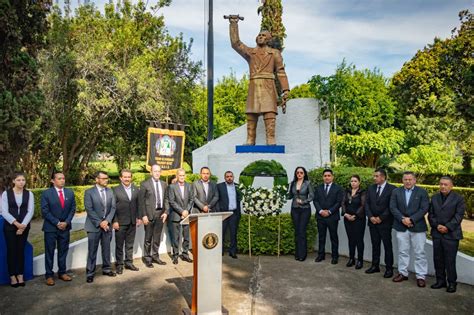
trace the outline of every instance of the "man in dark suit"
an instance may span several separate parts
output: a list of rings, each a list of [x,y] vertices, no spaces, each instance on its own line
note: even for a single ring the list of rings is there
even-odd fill
[[[219,199],[219,195],[217,189],[216,184],[210,180],[211,173],[208,167],[205,166],[201,168],[200,173],[201,178],[193,183],[194,195],[194,207],[193,212],[198,213],[202,212],[204,213],[213,212],[217,211],[216,207]]]
[[[69,246],[71,223],[76,210],[76,205],[74,193],[71,189],[65,188],[65,177],[62,172],[57,171],[53,173],[51,180],[52,187],[44,191],[41,196],[41,212],[44,220],[43,225],[45,248],[45,267],[46,271],[45,276],[47,285],[51,286],[55,284],[53,271],[54,259],[54,253],[57,243],[58,253],[57,257],[58,267],[58,278],[64,281],[71,281],[72,279],[66,272],[66,262]]]
[[[433,254],[436,276],[436,283],[430,287],[434,289],[439,289],[447,286],[447,292],[452,293],[456,292],[457,279],[456,264],[456,258],[459,245],[459,240],[463,238],[461,224],[466,209],[466,205],[463,197],[452,190],[453,186],[453,182],[450,177],[444,176],[440,180],[440,192],[434,195],[431,200],[431,204],[428,217],[431,228],[431,232],[433,243]],[[446,283],[446,276],[447,276],[448,287]]]
[[[223,228],[222,233],[223,237],[222,246],[223,246],[222,250],[224,251],[224,240],[227,230],[230,229],[230,240],[229,255],[236,260],[237,256],[237,237],[238,227],[241,215],[241,208],[240,204],[242,196],[238,188],[238,184],[234,182],[234,174],[230,171],[226,171],[224,177],[225,177],[225,181],[217,185],[217,189],[219,197],[218,205],[219,211],[223,212],[230,211],[234,213],[223,221]]]
[[[87,283],[92,283],[94,279],[98,247],[100,242],[102,253],[102,274],[112,277],[116,277],[116,273],[111,270],[110,244],[112,237],[111,225],[116,209],[116,203],[115,198],[111,189],[107,187],[109,178],[105,171],[98,171],[95,176],[96,182],[95,186],[85,191],[84,198],[84,205],[87,215],[84,228],[87,233],[88,239],[88,255],[86,269],[87,279]]]
[[[140,188],[138,201],[139,203],[139,210],[145,229],[144,251],[142,259],[146,267],[153,268],[153,262],[160,265],[165,265],[166,263],[159,258],[159,249],[161,241],[161,236],[164,224],[167,218],[169,212],[169,208],[167,188],[167,184],[163,181],[160,180],[161,169],[159,165],[155,164],[151,166],[151,177],[141,183]]]
[[[383,242],[385,257],[385,263],[386,269],[384,274],[384,278],[393,278],[393,264],[392,233],[393,216],[390,211],[390,199],[392,192],[396,187],[387,182],[387,175],[385,169],[376,169],[373,175],[374,184],[369,186],[366,199],[365,207],[365,211],[368,218],[368,224],[371,238],[372,248],[372,264],[370,268],[366,270],[366,273],[371,274],[376,272],[380,272],[380,267],[381,243]]]
[[[390,208],[394,218],[393,227],[396,231],[398,247],[398,268],[399,274],[393,278],[393,282],[400,282],[408,280],[408,267],[410,260],[410,250],[412,247],[415,255],[415,269],[418,287],[422,288],[426,286],[425,280],[428,270],[428,266],[425,251],[427,225],[425,219],[425,215],[428,211],[429,207],[429,198],[426,190],[416,186],[416,177],[414,173],[408,171],[403,173],[403,186],[395,189],[392,193],[390,203]]]
[[[117,274],[122,274],[124,266],[124,244],[125,246],[125,269],[136,271],[140,270],[133,264],[133,249],[137,225],[141,224],[141,219],[138,213],[138,198],[139,190],[132,182],[132,172],[126,169],[120,170],[120,177],[121,184],[112,189],[116,200],[116,210],[113,222],[113,228],[115,231],[115,240],[116,246],[115,250],[116,264],[116,270]]]
[[[331,242],[332,259],[331,264],[337,264],[339,255],[338,252],[338,236],[337,232],[338,226],[338,221],[340,220],[339,211],[343,198],[343,190],[338,184],[333,183],[334,177],[332,169],[325,169],[323,172],[323,184],[315,188],[315,196],[313,202],[316,209],[316,214],[318,233],[318,255],[314,261],[319,262],[325,259],[325,247],[327,230],[329,230]]]
[[[173,238],[172,247],[172,263],[177,265],[179,256],[184,261],[190,262],[194,261],[188,255],[190,238],[189,225],[181,225],[180,221],[188,216],[191,212],[193,208],[194,198],[194,193],[191,184],[185,182],[185,169],[179,169],[176,176],[177,180],[176,183],[170,185],[168,190],[169,196],[170,213]],[[182,251],[180,256],[179,254],[179,247],[182,241]]]

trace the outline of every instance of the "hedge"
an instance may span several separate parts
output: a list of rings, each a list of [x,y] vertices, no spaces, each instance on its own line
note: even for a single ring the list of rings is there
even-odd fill
[[[260,219],[251,215],[251,243],[252,255],[276,255],[278,251],[278,216],[271,216]],[[284,213],[279,215],[281,222],[280,230],[280,255],[293,254],[295,250],[294,229],[290,213]],[[248,215],[242,214],[238,231],[238,248],[240,253],[249,253],[248,232]],[[314,216],[311,216],[307,231],[308,250],[313,252],[317,233],[317,229]]]
[[[350,179],[352,175],[356,174],[360,176],[361,180],[361,187],[365,189],[371,184],[373,183],[373,168],[351,167],[335,167],[332,168],[335,177],[334,182],[344,187],[349,187]],[[474,217],[474,188],[459,187],[455,186],[452,190],[460,194],[464,197],[466,204],[466,210],[465,217],[473,219]],[[309,171],[308,175],[310,180],[313,185],[317,185],[322,184],[322,173],[325,168],[318,168]],[[439,185],[427,185],[419,184],[418,186],[426,189],[431,197],[435,193],[439,191]],[[392,183],[397,186],[401,186],[401,183]],[[389,175],[390,180],[392,175]]]
[[[467,187],[474,188],[474,173],[458,173],[460,174],[449,175],[453,180],[455,186],[460,187]],[[438,185],[440,177],[441,177],[445,174],[425,174],[422,184],[431,185]],[[394,182],[398,182],[401,183],[403,175],[402,173],[394,173],[389,175],[390,179]]]

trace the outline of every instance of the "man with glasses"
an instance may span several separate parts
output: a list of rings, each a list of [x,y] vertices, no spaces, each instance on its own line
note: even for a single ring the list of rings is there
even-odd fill
[[[111,259],[110,244],[112,237],[112,233],[111,224],[115,214],[116,208],[116,203],[114,195],[111,189],[107,187],[109,178],[105,171],[98,171],[95,176],[96,182],[95,186],[85,191],[84,198],[84,205],[87,215],[84,228],[88,236],[88,254],[86,270],[87,274],[87,283],[92,283],[94,280],[98,247],[100,242],[102,253],[102,274],[112,277],[116,277],[116,273],[111,270]]]

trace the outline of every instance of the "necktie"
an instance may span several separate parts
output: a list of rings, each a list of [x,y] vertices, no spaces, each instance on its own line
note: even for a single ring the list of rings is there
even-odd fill
[[[101,192],[101,197],[103,202],[104,208],[105,211],[106,207],[106,196],[105,189],[102,189]]]
[[[376,194],[377,198],[380,197],[381,186],[378,186]]]
[[[57,191],[59,192],[59,200],[62,208],[64,209],[65,207],[65,201],[64,197],[63,192],[62,190]]]
[[[161,208],[161,201],[159,187],[159,182],[157,181],[155,182],[156,200],[156,208]]]
[[[327,196],[328,194],[330,185],[328,184],[326,184],[325,193]]]

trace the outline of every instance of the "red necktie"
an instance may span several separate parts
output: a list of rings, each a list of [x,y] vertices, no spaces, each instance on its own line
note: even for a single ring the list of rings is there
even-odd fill
[[[64,209],[65,205],[65,202],[63,192],[62,190],[59,190],[59,197],[60,203],[62,208]]]

